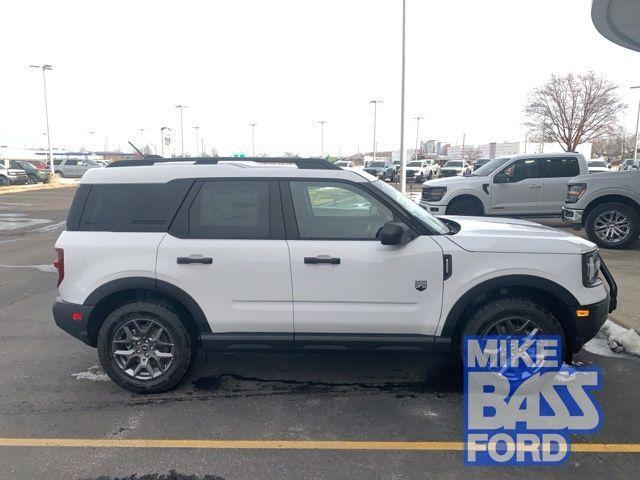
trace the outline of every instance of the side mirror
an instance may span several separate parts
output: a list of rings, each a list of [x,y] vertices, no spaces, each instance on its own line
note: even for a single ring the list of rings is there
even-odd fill
[[[409,230],[407,226],[399,222],[387,222],[381,229],[379,235],[380,240],[383,245],[400,245],[409,242]]]
[[[499,173],[494,176],[493,183],[497,184],[501,184],[508,183],[508,178],[506,174],[504,173]]]

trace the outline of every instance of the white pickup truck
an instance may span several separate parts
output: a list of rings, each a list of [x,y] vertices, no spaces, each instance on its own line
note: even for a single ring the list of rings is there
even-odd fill
[[[423,182],[426,180],[430,180],[438,176],[439,171],[439,167],[433,159],[425,159],[421,160],[412,160],[407,163],[406,174],[407,181]]]

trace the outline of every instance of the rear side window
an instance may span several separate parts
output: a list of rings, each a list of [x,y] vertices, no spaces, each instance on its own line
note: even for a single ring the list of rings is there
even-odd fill
[[[550,158],[545,160],[545,178],[570,177],[578,176],[580,173],[579,163],[577,158],[573,157],[567,158]]]
[[[162,232],[167,230],[193,180],[176,180],[163,184],[103,184],[87,186],[91,190],[79,189],[73,202],[68,221],[68,228],[73,213],[77,215],[76,211],[85,195],[84,208],[77,230],[82,231],[144,232]]]
[[[193,238],[217,238],[258,239],[270,237],[269,216],[269,181],[252,181],[234,180],[232,181],[216,181],[204,182],[190,207],[188,215],[189,236]]]

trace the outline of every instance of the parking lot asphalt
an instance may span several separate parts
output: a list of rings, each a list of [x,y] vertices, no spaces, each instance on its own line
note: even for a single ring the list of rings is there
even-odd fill
[[[0,199],[0,409],[0,479],[111,479],[135,475],[166,474],[171,470],[198,478],[248,479],[355,478],[379,479],[446,478],[539,478],[542,474],[556,478],[635,478],[640,468],[640,454],[619,451],[640,451],[640,359],[628,356],[598,355],[582,351],[575,362],[602,367],[603,389],[596,395],[603,411],[603,426],[597,433],[573,438],[576,449],[564,466],[541,469],[464,467],[459,445],[463,430],[461,385],[438,358],[418,355],[318,354],[256,354],[199,356],[190,376],[178,389],[161,395],[144,396],[128,393],[107,380],[98,367],[96,352],[55,327],[49,310],[55,297],[55,275],[51,268],[53,244],[63,225],[73,188],[2,195]],[[605,252],[605,258],[621,286],[620,310],[637,314],[640,300],[627,292],[627,276],[640,266],[639,247],[627,252]]]

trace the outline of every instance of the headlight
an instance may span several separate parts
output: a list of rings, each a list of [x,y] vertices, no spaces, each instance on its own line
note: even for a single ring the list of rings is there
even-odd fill
[[[599,282],[598,276],[601,264],[600,256],[598,250],[593,252],[582,255],[582,269],[583,285],[586,287],[591,287],[595,285]]]
[[[583,183],[579,183],[577,184],[569,184],[566,199],[566,203],[576,203],[583,195],[587,189],[587,185]]]
[[[447,189],[446,187],[424,187],[422,193],[422,199],[426,201],[440,201],[446,193]]]

